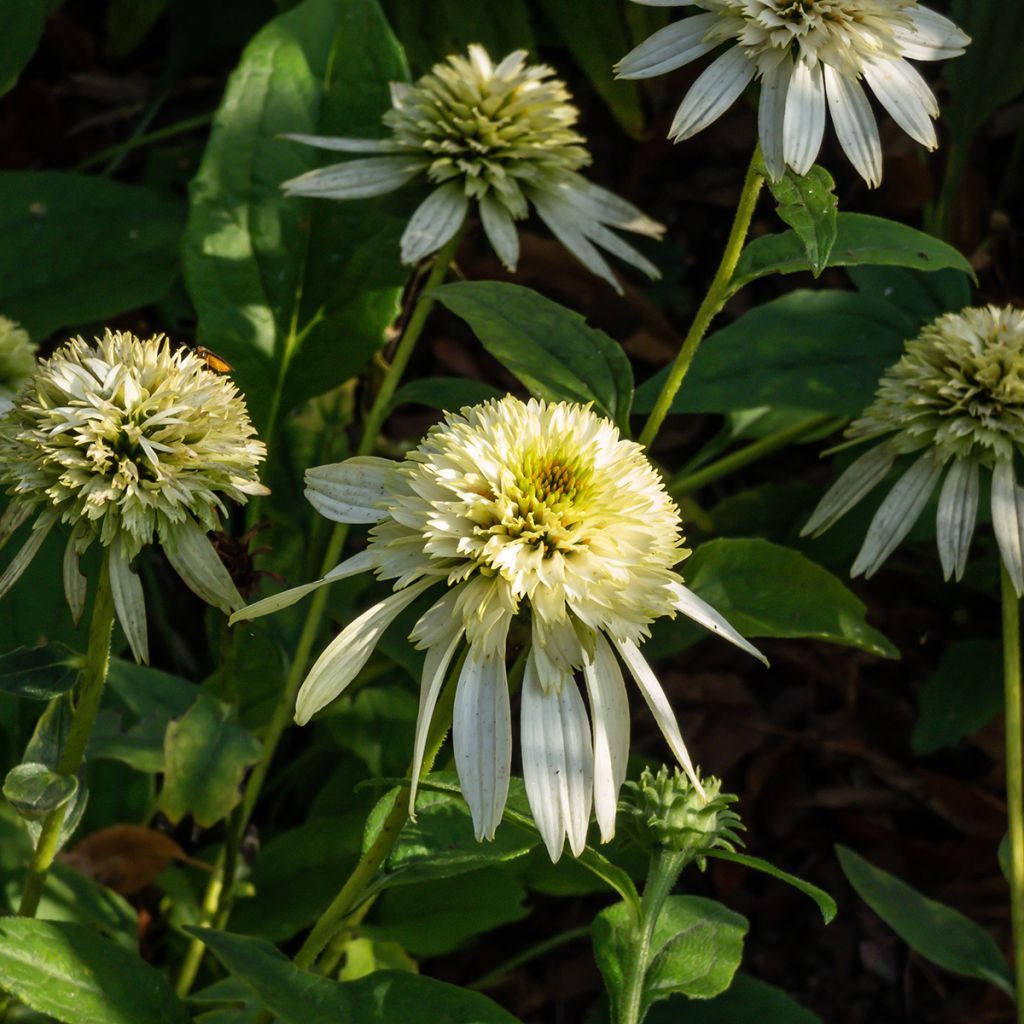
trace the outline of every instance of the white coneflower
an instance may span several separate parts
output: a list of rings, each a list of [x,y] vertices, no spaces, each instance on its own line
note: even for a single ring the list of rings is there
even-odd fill
[[[566,88],[547,65],[527,65],[525,51],[514,51],[495,66],[484,48],[474,44],[466,57],[450,56],[414,84],[392,83],[392,108],[382,118],[392,135],[381,140],[292,135],[286,137],[323,148],[357,154],[381,154],[318,169],[284,183],[287,194],[338,199],[357,199],[391,192],[422,174],[435,188],[412,215],[401,242],[402,261],[411,264],[439,250],[461,230],[473,202],[478,208],[484,230],[499,259],[510,271],[516,268],[520,249],[516,222],[527,217],[531,205],[560,242],[590,270],[620,288],[600,249],[604,249],[656,279],[658,270],[611,229],[623,230],[659,238],[664,227],[618,196],[585,180],[577,171],[591,162],[583,137],[574,130],[579,115]]]
[[[27,332],[16,323],[6,317],[0,316],[0,415],[11,408],[15,395],[34,370],[36,346],[32,343]]]
[[[634,79],[650,77],[680,68],[725,43],[730,45],[698,78],[677,110],[669,135],[677,140],[689,138],[722,116],[755,77],[760,80],[759,135],[765,163],[772,178],[780,178],[787,165],[802,176],[811,168],[822,144],[828,106],[840,143],[854,166],[871,187],[879,184],[882,174],[882,154],[877,125],[862,84],[863,79],[894,120],[910,136],[931,150],[938,145],[933,122],[940,110],[930,87],[908,60],[938,60],[961,55],[970,39],[948,19],[912,0],[634,0],[657,6],[697,6],[703,11],[660,30],[628,54],[618,65],[619,77]]]
[[[130,567],[133,558],[156,538],[183,581],[202,599],[228,612],[245,604],[206,535],[218,527],[223,495],[243,504],[248,494],[265,493],[255,471],[265,456],[264,444],[257,440],[244,403],[230,379],[208,370],[204,358],[188,349],[173,350],[163,335],[140,341],[133,334],[108,331],[92,344],[75,337],[41,362],[0,423],[0,481],[11,499],[0,521],[0,540],[4,541],[35,514],[31,536],[0,578],[0,597],[18,580],[56,522],[70,525],[63,575],[66,597],[77,621],[84,609],[87,582],[79,569],[79,557],[96,539],[107,549],[111,588],[116,612],[137,660],[149,656],[142,585]]]
[[[510,626],[517,613],[530,617],[531,641],[522,688],[521,745],[526,791],[539,829],[553,859],[560,855],[566,835],[575,855],[585,846],[592,803],[603,840],[613,835],[618,791],[624,778],[629,738],[628,707],[619,658],[632,674],[676,757],[698,783],[668,699],[639,649],[653,619],[681,612],[753,654],[758,654],[721,616],[684,586],[672,567],[685,557],[678,510],[639,445],[620,438],[617,428],[582,405],[520,400],[510,396],[447,415],[402,462],[360,457],[307,472],[307,495],[320,513],[340,523],[375,523],[367,550],[342,563],[324,580],[266,600],[235,615],[233,621],[274,611],[329,580],[369,570],[394,583],[394,593],[358,617],[332,642],[312,668],[299,693],[296,717],[303,724],[349,685],[366,662],[386,627],[421,594],[436,587],[444,592],[416,624],[410,637],[426,654],[414,751],[414,780],[422,762],[428,726],[450,662],[464,641],[468,650],[457,684],[453,725],[456,765],[478,838],[492,837],[503,813],[511,771],[512,743],[505,651]],[[590,701],[590,721],[577,682],[581,673]]]
[[[907,343],[903,357],[882,378],[873,404],[848,428],[847,435],[856,440],[885,439],[856,460],[825,495],[803,530],[817,536],[838,520],[887,476],[898,456],[912,454],[917,457],[888,494],[875,515],[851,573],[872,576],[912,528],[949,465],[940,492],[936,524],[939,555],[946,579],[963,575],[977,517],[981,470],[991,471],[992,520],[1001,555],[1019,595],[1024,589],[1024,490],[1016,484],[1014,456],[1024,452],[1024,312],[991,306],[944,315],[925,327],[916,339]]]

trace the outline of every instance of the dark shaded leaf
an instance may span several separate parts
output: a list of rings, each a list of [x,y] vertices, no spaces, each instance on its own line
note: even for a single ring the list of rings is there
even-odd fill
[[[0,656],[0,691],[18,697],[36,700],[48,700],[71,690],[77,679],[79,668],[74,652],[63,644],[53,643],[41,647],[19,648]]]
[[[687,1000],[681,997],[674,997],[653,1007],[645,1020],[645,1024],[754,1024],[822,1024],[820,1018],[803,1008],[784,992],[773,986],[738,972],[727,991],[708,1001]]]
[[[835,900],[827,893],[818,887],[773,865],[768,861],[742,853],[719,849],[711,851],[709,856],[739,864],[768,875],[790,885],[811,898],[817,904],[826,925],[833,920],[837,912]]]
[[[0,25],[4,25],[0,37],[0,97],[12,88],[24,67],[35,52],[44,26],[47,10],[46,0],[0,0]]]

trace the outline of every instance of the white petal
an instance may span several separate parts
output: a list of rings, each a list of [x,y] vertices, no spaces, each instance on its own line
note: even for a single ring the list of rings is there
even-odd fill
[[[578,225],[578,217],[573,207],[561,198],[538,189],[531,189],[529,194],[541,219],[563,245],[593,273],[607,281],[621,295],[623,289],[616,279],[608,263],[594,246],[584,235]]]
[[[147,665],[149,661],[147,622],[143,587],[138,577],[131,569],[119,537],[109,548],[109,574],[112,597],[117,616],[136,661]]]
[[[929,451],[924,454],[903,474],[883,501],[872,520],[861,549],[851,570],[852,577],[863,573],[869,579],[915,525],[941,474],[942,464]]]
[[[763,158],[770,177],[774,180],[780,179],[785,171],[784,146],[784,127],[786,104],[793,67],[792,59],[786,58],[766,72],[762,78],[759,105],[759,135]]]
[[[205,531],[193,519],[162,528],[161,543],[169,562],[188,587],[205,602],[229,614],[245,605],[228,571],[214,549]]]
[[[882,150],[876,122],[870,105],[859,82],[839,73],[829,65],[825,65],[824,74],[827,98],[840,144],[862,178],[873,188],[880,184],[882,175]]]
[[[65,548],[62,567],[62,577],[65,596],[72,615],[73,622],[77,626],[84,612],[87,596],[87,578],[80,572],[80,551],[79,542],[83,533],[77,527],[73,530]]]
[[[603,225],[595,221],[590,223],[584,222],[584,233],[592,242],[640,271],[653,280],[658,280],[661,276],[659,269],[636,249]]]
[[[351,524],[378,523],[389,517],[389,512],[376,506],[395,495],[400,479],[396,463],[391,460],[367,456],[357,456],[340,463],[324,465],[308,469],[305,474],[305,496],[319,513],[332,521]]]
[[[317,147],[323,149],[353,153],[388,153],[401,152],[403,147],[393,139],[370,139],[312,135],[299,133],[287,133],[279,136],[284,139]]]
[[[517,266],[520,249],[518,233],[514,220],[506,208],[488,192],[481,198],[479,206],[482,225],[489,241],[502,264],[507,269],[514,272]]]
[[[1003,562],[1019,597],[1024,591],[1024,505],[1024,490],[1017,486],[1011,459],[999,459],[994,467],[991,494],[991,506],[993,527]]]
[[[427,166],[422,159],[412,157],[386,156],[355,160],[314,170],[282,183],[281,187],[287,195],[343,199],[365,198],[387,193],[400,188]]]
[[[633,204],[614,193],[589,181],[581,175],[575,173],[566,177],[573,187],[567,189],[569,201],[592,219],[615,228],[660,239],[665,231],[665,226],[649,217]]]
[[[801,536],[811,535],[818,536],[830,527],[851,509],[880,482],[886,477],[895,461],[895,455],[887,445],[881,444],[860,455],[843,473],[823,497],[801,531]]]
[[[43,543],[56,521],[56,517],[51,515],[44,515],[39,518],[34,525],[28,539],[9,564],[0,577],[0,597],[4,596],[17,581],[27,568]]]
[[[410,586],[390,596],[373,606],[348,625],[327,647],[314,664],[302,685],[297,696],[295,719],[299,725],[304,725],[321,709],[341,694],[367,662],[384,632],[395,618],[436,580],[429,579]]]
[[[787,97],[783,137],[785,162],[799,175],[807,174],[814,162],[821,147],[825,125],[825,95],[821,65],[816,63],[812,68],[805,60],[798,60],[795,65]]]
[[[918,60],[938,60],[960,56],[971,39],[950,20],[937,12],[921,6],[913,6],[905,11],[914,25],[911,29],[898,24],[894,24],[894,35],[906,57]]]
[[[907,134],[931,151],[937,147],[937,136],[932,119],[938,116],[939,108],[933,93],[915,68],[906,61],[875,59],[863,62],[865,79],[881,103],[893,119]]]
[[[567,834],[573,855],[579,856],[585,848],[593,793],[593,753],[586,709],[572,676],[566,675],[556,690],[547,693],[542,685],[531,652],[524,677],[521,710],[521,739],[524,783],[536,824],[553,862],[559,860]]]
[[[645,700],[670,748],[698,791],[703,794],[703,789],[687,750],[670,704],[659,681],[639,650],[632,641],[612,638],[614,643],[638,685]]]
[[[10,540],[12,536],[31,516],[36,508],[29,503],[15,500],[8,504],[0,517],[0,549]]]
[[[667,73],[683,66],[714,49],[715,45],[703,42],[703,36],[719,21],[719,16],[712,13],[705,13],[675,22],[657,31],[620,60],[615,67],[616,77],[623,79],[636,79],[647,78]]]
[[[465,221],[468,210],[468,198],[461,183],[451,182],[435,189],[414,212],[407,225],[401,240],[401,258],[403,263],[412,265],[441,249],[459,230]]]
[[[480,657],[471,647],[458,681],[453,714],[453,746],[460,788],[470,808],[477,840],[493,839],[505,807],[511,774],[511,713],[504,657]]]
[[[679,141],[690,137],[709,125],[724,113],[739,96],[754,77],[756,66],[747,56],[743,48],[737,45],[718,57],[697,79],[685,97],[676,114],[669,131],[669,137]]]
[[[768,666],[768,659],[738,632],[724,617],[709,604],[683,585],[674,583],[669,585],[675,599],[675,607],[685,615],[705,628],[750,654]]]
[[[594,781],[594,809],[603,843],[614,837],[619,790],[626,777],[630,735],[630,720],[628,700],[619,664],[610,646],[602,634],[598,634],[593,661],[584,666],[583,672],[588,691],[593,729]]]
[[[262,617],[293,605],[307,595],[325,585],[372,569],[376,564],[376,558],[370,550],[364,550],[341,563],[319,580],[284,591],[248,605],[235,612],[229,620],[229,625]]]
[[[961,579],[965,570],[970,546],[975,526],[979,497],[979,473],[978,464],[972,460],[956,459],[950,469],[941,490],[937,513],[937,540],[940,557],[946,581],[955,574],[957,580]]]

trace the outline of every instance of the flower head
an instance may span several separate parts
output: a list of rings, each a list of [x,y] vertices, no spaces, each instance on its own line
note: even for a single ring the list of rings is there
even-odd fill
[[[421,174],[435,187],[413,215],[402,238],[402,261],[412,264],[442,248],[463,227],[471,202],[477,204],[485,233],[503,264],[513,271],[518,261],[519,241],[515,222],[527,217],[531,204],[553,233],[590,270],[619,287],[599,247],[657,278],[656,268],[610,229],[620,229],[660,238],[663,228],[625,200],[591,183],[576,172],[591,162],[583,137],[574,129],[579,115],[563,82],[545,65],[527,65],[525,51],[514,52],[495,65],[483,47],[474,44],[465,56],[450,56],[414,84],[392,83],[392,108],[382,118],[392,136],[381,140],[289,135],[291,139],[323,148],[358,154],[385,154],[317,169],[283,184],[288,194],[341,199],[362,198],[391,192]]]
[[[938,60],[961,55],[970,39],[948,19],[913,0],[661,0],[660,6],[697,6],[704,12],[667,26],[634,49],[618,64],[619,77],[634,79],[650,77],[680,68],[725,43],[729,46],[697,79],[677,111],[669,135],[677,140],[689,138],[723,115],[754,78],[760,79],[759,135],[766,167],[773,178],[781,177],[787,165],[802,176],[812,167],[823,140],[827,105],[843,149],[869,186],[878,186],[883,171],[878,129],[862,83],[863,79],[897,124],[910,136],[931,150],[938,144],[932,120],[938,116],[938,104],[929,86],[908,60]]]
[[[852,573],[872,575],[912,528],[948,466],[938,503],[936,539],[945,576],[962,578],[974,529],[982,470],[992,471],[992,520],[1002,557],[1019,592],[1024,589],[1024,565],[1021,554],[1024,525],[1024,492],[1015,482],[1014,453],[1024,453],[1024,312],[991,306],[941,316],[905,345],[904,355],[881,379],[874,403],[846,431],[853,441],[884,439],[848,467],[817,507],[803,530],[816,535],[826,530],[887,476],[898,456],[915,455],[915,459],[877,510]]]
[[[36,347],[31,341],[28,333],[17,324],[6,317],[0,316],[0,414],[5,412],[12,406],[14,396],[35,368],[35,355]]]
[[[69,604],[77,619],[85,605],[86,581],[78,569],[79,556],[97,539],[107,550],[111,587],[118,616],[137,658],[148,658],[142,586],[129,565],[143,547],[157,540],[183,581],[204,600],[229,612],[244,603],[205,534],[218,527],[224,496],[243,504],[249,494],[266,493],[255,473],[266,452],[254,431],[244,403],[230,379],[208,370],[204,360],[188,349],[174,349],[163,335],[141,341],[130,334],[108,331],[92,344],[75,337],[39,364],[0,424],[0,480],[10,498],[0,529],[3,541],[36,512],[32,535],[0,579],[0,596],[16,581],[57,521],[72,527],[65,557],[64,585]]]
[[[368,570],[393,583],[394,592],[346,627],[313,666],[299,693],[296,718],[302,724],[341,693],[365,664],[382,632],[401,611],[427,590],[442,591],[412,629],[411,639],[426,652],[414,754],[416,779],[433,710],[452,657],[464,642],[468,651],[457,682],[453,729],[456,764],[478,837],[492,837],[502,815],[510,779],[512,747],[506,652],[510,627],[517,615],[530,624],[530,644],[523,681],[521,719],[523,769],[530,806],[553,859],[560,855],[566,835],[575,854],[584,847],[593,802],[603,839],[613,835],[618,790],[624,778],[629,735],[628,707],[619,658],[633,675],[676,756],[689,773],[694,771],[668,700],[639,648],[655,618],[682,612],[746,650],[758,654],[722,617],[687,589],[673,568],[685,555],[678,511],[639,445],[622,439],[616,427],[582,405],[519,400],[510,396],[448,414],[402,462],[360,457],[307,472],[307,495],[318,511],[335,521],[373,523],[368,549],[336,567],[324,580],[266,600],[235,615],[233,620],[268,613],[330,580]],[[576,679],[582,676],[590,701],[590,721]]]

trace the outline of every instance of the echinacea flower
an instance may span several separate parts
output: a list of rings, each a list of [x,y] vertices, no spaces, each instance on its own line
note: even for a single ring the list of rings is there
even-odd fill
[[[62,573],[66,597],[76,621],[85,607],[87,583],[79,568],[80,555],[96,540],[106,549],[111,590],[116,612],[136,659],[149,660],[143,588],[130,563],[143,548],[156,540],[181,578],[200,598],[227,612],[245,604],[206,534],[219,528],[224,496],[243,504],[249,494],[266,493],[255,472],[266,454],[263,443],[257,440],[244,403],[230,379],[208,369],[203,358],[188,348],[174,349],[163,335],[140,341],[130,333],[108,331],[91,345],[79,337],[66,342],[48,359],[41,361],[0,423],[0,480],[10,499],[0,521],[0,543],[35,515],[30,537],[0,577],[0,597],[17,581],[57,522],[70,526]]]
[[[887,476],[899,456],[916,456],[886,497],[874,517],[851,573],[871,576],[911,530],[943,476],[936,519],[938,552],[946,579],[963,576],[975,527],[982,471],[990,472],[992,521],[1001,556],[1019,595],[1024,589],[1024,490],[1016,482],[1015,457],[1024,451],[1024,313],[1016,309],[988,306],[940,316],[906,344],[904,356],[881,379],[874,403],[849,427],[846,435],[855,441],[883,440],[851,464],[820,502],[802,532],[817,535],[829,528]]]
[[[843,150],[870,187],[879,185],[882,174],[882,155],[877,125],[862,83],[866,84],[893,119],[907,134],[930,150],[938,145],[933,121],[940,111],[933,92],[909,60],[932,61],[959,56],[971,40],[948,19],[913,0],[634,0],[657,6],[697,6],[702,12],[661,29],[623,58],[617,67],[619,78],[636,79],[656,76],[684,66],[726,43],[728,47],[698,78],[684,98],[672,123],[669,136],[679,141],[691,137],[721,116],[755,78],[760,81],[759,132],[765,166],[774,180],[783,175],[786,165],[801,176],[811,168],[822,144],[828,107]]]
[[[391,135],[385,139],[345,138],[293,134],[285,137],[327,149],[365,156],[359,159],[314,170],[282,184],[288,195],[354,200],[388,193],[423,175],[434,188],[410,218],[401,241],[401,259],[410,265],[440,250],[462,227],[473,204],[477,208],[486,235],[502,263],[514,272],[519,258],[517,222],[527,217],[531,206],[560,242],[594,273],[621,289],[600,249],[604,249],[656,279],[658,269],[611,229],[624,230],[660,239],[664,228],[628,202],[576,173],[591,162],[584,138],[574,129],[579,115],[565,86],[547,65],[527,65],[525,51],[515,51],[495,65],[483,47],[472,45],[467,56],[450,56],[413,84],[391,83],[392,107],[382,118]]]
[[[26,331],[13,321],[0,315],[0,415],[12,407],[14,396],[34,370],[36,348]]]
[[[603,840],[614,834],[617,794],[625,776],[630,717],[619,659],[633,676],[677,759],[700,787],[669,702],[640,649],[653,620],[680,612],[760,658],[757,651],[708,605],[684,586],[672,567],[685,557],[678,510],[639,445],[621,438],[615,426],[580,404],[521,401],[510,396],[447,414],[401,462],[362,456],[307,472],[307,497],[323,515],[340,523],[374,523],[367,549],[344,562],[322,580],[265,600],[233,616],[233,622],[281,608],[326,582],[369,570],[393,584],[393,593],[358,617],[327,647],[301,685],[295,717],[301,725],[342,693],[364,666],[387,625],[422,594],[432,590],[438,598],[416,623],[409,637],[426,652],[413,757],[413,781],[422,763],[427,731],[449,665],[463,643],[466,654],[457,682],[453,721],[454,754],[461,787],[471,811],[477,838],[492,838],[505,806],[511,772],[512,736],[506,653],[510,627],[517,615],[529,621],[531,636],[521,695],[521,745],[525,786],[534,817],[553,860],[559,858],[566,836],[575,855],[584,849],[592,804]],[[590,701],[590,720],[576,679],[581,675]]]

